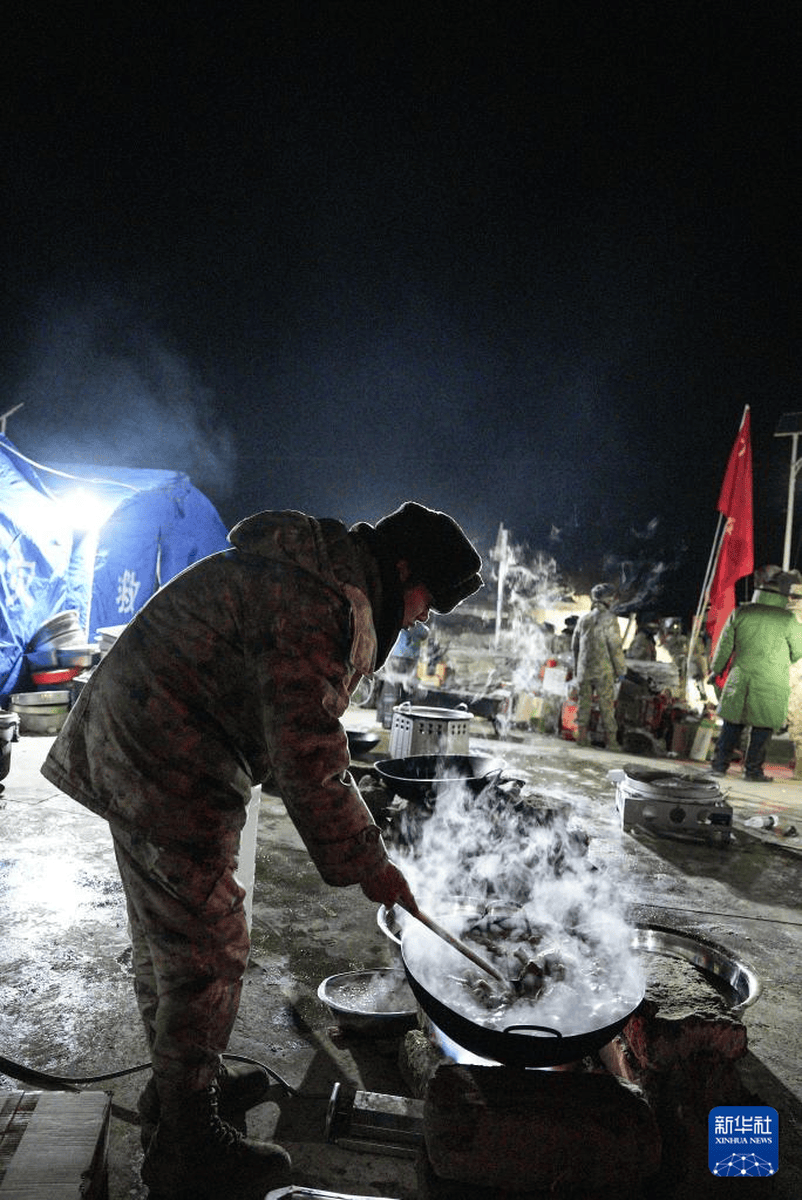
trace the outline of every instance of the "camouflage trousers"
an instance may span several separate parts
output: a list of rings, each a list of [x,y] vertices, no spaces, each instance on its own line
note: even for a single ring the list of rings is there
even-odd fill
[[[615,684],[612,678],[603,677],[599,679],[585,677],[578,684],[577,715],[577,725],[586,729],[589,727],[593,698],[595,693],[606,742],[611,744],[617,740],[617,724],[615,714]]]
[[[235,878],[238,844],[221,848],[219,857],[198,861],[187,853],[155,847],[141,837],[112,825],[114,848],[126,898],[132,944],[135,994],[148,1041],[154,1075],[163,1109],[179,1103],[186,1093],[203,1090],[215,1079],[237,1015],[250,943],[243,902],[246,893]]]

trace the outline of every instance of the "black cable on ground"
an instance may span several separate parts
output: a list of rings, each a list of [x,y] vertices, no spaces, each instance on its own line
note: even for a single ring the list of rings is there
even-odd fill
[[[91,1076],[62,1076],[43,1071],[20,1064],[0,1055],[0,1070],[11,1078],[20,1082],[31,1084],[45,1090],[65,1090],[78,1092],[86,1085],[107,1081],[150,1070],[151,1063],[147,1062],[131,1067]],[[225,1053],[223,1059],[253,1064],[262,1069],[291,1096],[298,1094],[282,1077],[264,1063],[249,1056]]]

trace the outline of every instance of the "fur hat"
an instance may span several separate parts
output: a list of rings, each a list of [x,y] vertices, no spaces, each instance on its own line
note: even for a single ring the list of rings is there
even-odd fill
[[[410,583],[424,583],[432,596],[432,610],[445,614],[482,587],[481,558],[457,522],[449,515],[413,502],[408,502],[376,523],[374,531],[378,551],[384,559],[393,563],[404,560],[409,564]]]
[[[605,583],[601,583],[593,586],[590,593],[592,603],[604,604],[607,608],[611,604],[615,591],[612,585]]]
[[[802,583],[802,576],[798,570],[785,571],[777,565],[766,565],[754,571],[754,579],[756,588],[766,591],[775,592],[785,596],[790,596],[792,587]]]

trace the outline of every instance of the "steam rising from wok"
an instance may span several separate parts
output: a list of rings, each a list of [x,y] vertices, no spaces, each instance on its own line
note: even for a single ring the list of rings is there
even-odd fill
[[[404,919],[404,955],[422,985],[453,1010],[488,1027],[502,1029],[512,1024],[534,1024],[557,1029],[565,1036],[604,1027],[637,1005],[645,984],[640,960],[631,947],[632,929],[625,916],[617,883],[609,869],[599,870],[588,857],[588,839],[572,820],[569,809],[548,807],[539,796],[523,791],[506,792],[491,783],[478,796],[456,780],[438,793],[436,805],[414,845],[401,853],[398,859],[420,903],[457,936],[475,944],[511,981],[519,977],[527,958],[546,968],[534,996],[516,996],[512,989],[489,989],[466,959],[411,919]],[[454,903],[466,897],[468,906]]]

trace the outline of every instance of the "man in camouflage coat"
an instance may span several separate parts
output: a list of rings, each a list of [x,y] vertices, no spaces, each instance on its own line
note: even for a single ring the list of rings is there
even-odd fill
[[[785,572],[776,566],[765,566],[755,573],[756,586],[751,602],[733,610],[723,628],[711,661],[711,683],[729,668],[720,698],[719,710],[723,723],[715,748],[711,770],[714,775],[725,775],[746,726],[752,727],[744,764],[744,779],[756,782],[773,782],[763,769],[768,741],[773,732],[786,724],[790,697],[790,665],[802,658],[802,625],[788,606],[792,586],[802,580],[798,571]]]
[[[597,584],[591,590],[591,609],[580,617],[575,627],[572,642],[574,669],[578,690],[576,742],[586,746],[593,696],[595,692],[608,749],[617,751],[619,747],[615,714],[615,685],[627,670],[618,618],[609,610],[614,590],[609,585]]]
[[[252,787],[271,776],[323,880],[334,886],[358,884],[372,902],[417,907],[403,874],[389,861],[381,835],[350,774],[347,736],[340,721],[356,683],[383,663],[400,632],[434,611],[447,612],[481,586],[480,558],[456,522],[447,515],[410,502],[374,525],[314,519],[298,512],[263,512],[240,522],[228,536],[232,547],[192,565],[155,594],[125,630],[89,679],[41,769],[50,782],[108,820],[127,901],[133,945],[136,995],[151,1050],[153,1075],[139,1104],[144,1126],[155,1125],[142,1168],[144,1181],[162,1196],[216,1197],[241,1187],[273,1188],[287,1182],[289,1159],[281,1147],[245,1138],[224,1116],[241,1125],[245,1110],[263,1098],[270,1081],[262,1070],[222,1064],[236,1015],[249,948],[243,889],[235,877],[240,836]]]

